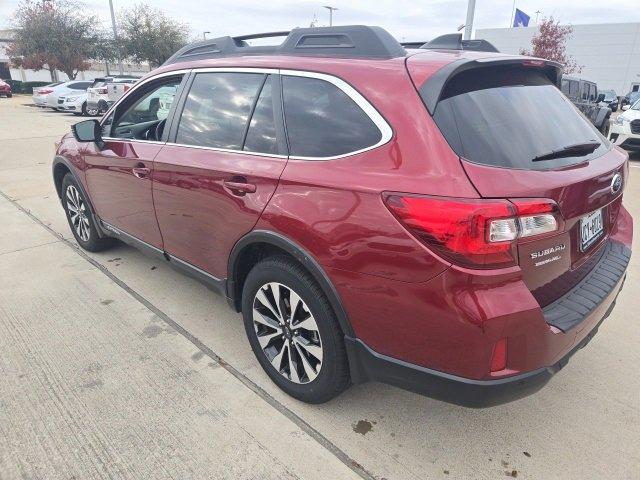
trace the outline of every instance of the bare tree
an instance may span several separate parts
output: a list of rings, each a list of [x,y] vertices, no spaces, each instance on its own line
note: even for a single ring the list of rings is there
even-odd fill
[[[68,0],[41,2],[32,2],[24,0],[18,7],[14,15],[15,36],[6,51],[14,65],[35,70],[46,69],[51,73],[51,80],[55,80],[55,70],[63,71],[70,79],[75,79],[78,73],[91,67],[88,61],[101,39],[95,28],[99,23],[95,16],[86,14],[82,4]]]
[[[151,67],[157,67],[163,63],[180,48],[188,43],[189,29],[186,24],[173,20],[160,10],[143,3],[140,3],[129,9],[122,10],[119,15],[120,39],[124,51],[127,56],[140,63],[148,62]]]
[[[539,26],[539,32],[532,37],[532,51],[521,50],[521,55],[528,55],[558,62],[564,65],[564,73],[580,73],[582,70],[582,66],[578,65],[574,57],[566,53],[566,40],[570,38],[573,31],[572,27],[568,25],[560,25],[552,16],[548,18],[543,18]]]

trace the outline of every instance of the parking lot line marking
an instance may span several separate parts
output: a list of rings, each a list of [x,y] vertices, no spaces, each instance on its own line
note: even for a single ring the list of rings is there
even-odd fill
[[[375,480],[374,476],[326,437],[298,415],[279,402],[262,388],[222,358],[192,334],[144,297],[112,273],[104,266],[87,254],[76,245],[58,233],[25,208],[0,190],[0,195],[35,222],[61,241],[105,275],[126,292],[169,325],[179,334],[188,340],[205,355],[218,364],[271,406],[290,420],[348,467],[362,478],[368,480]]]

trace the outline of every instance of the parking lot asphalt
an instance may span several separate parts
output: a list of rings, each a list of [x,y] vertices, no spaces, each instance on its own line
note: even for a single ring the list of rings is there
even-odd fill
[[[248,345],[239,314],[231,311],[224,300],[197,282],[123,244],[102,254],[84,254],[75,244],[53,186],[50,169],[56,140],[80,118],[28,106],[30,97],[0,98],[0,217],[3,226],[0,247],[0,479],[199,478],[284,478],[489,479],[515,477],[525,479],[640,479],[640,327],[640,265],[637,252],[632,258],[626,284],[614,311],[597,334],[541,392],[516,402],[483,410],[465,409],[377,383],[355,386],[326,405],[309,406],[281,394],[262,371]],[[640,155],[634,157],[624,203],[638,221],[640,217]]]

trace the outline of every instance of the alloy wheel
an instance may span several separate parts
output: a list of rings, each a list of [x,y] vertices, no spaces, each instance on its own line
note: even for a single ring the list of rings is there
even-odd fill
[[[323,355],[322,343],[316,320],[308,307],[296,292],[289,287],[275,282],[270,282],[259,288],[253,300],[253,324],[259,345],[272,366],[283,376],[294,383],[303,384],[313,381],[319,373],[322,365]]]
[[[73,185],[69,185],[66,190],[67,209],[70,220],[75,231],[79,238],[85,242],[89,240],[90,234],[90,225],[86,206],[77,188]]]

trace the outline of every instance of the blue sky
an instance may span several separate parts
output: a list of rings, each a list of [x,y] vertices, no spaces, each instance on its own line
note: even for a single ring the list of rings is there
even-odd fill
[[[332,5],[339,9],[334,15],[334,24],[366,24],[383,26],[400,40],[412,41],[427,40],[440,34],[452,32],[465,21],[467,0],[323,0],[315,1],[267,0],[237,0],[231,1],[203,0],[154,0],[147,2],[161,9],[171,16],[188,24],[194,36],[202,36],[202,31],[210,31],[209,36],[232,35],[269,31],[286,30],[298,26],[308,26],[315,18],[319,26],[328,24],[328,12],[321,5]],[[536,16],[535,11],[540,10],[540,17],[552,15],[566,24],[640,22],[639,0],[618,0],[607,2],[592,0],[517,0],[517,7],[530,15],[533,23]],[[507,27],[510,22],[513,0],[477,0],[475,23],[475,28]],[[97,14],[107,26],[109,19],[108,0],[90,0],[83,2],[88,10]],[[9,28],[12,14],[19,0],[0,0],[0,28]],[[133,5],[132,0],[113,0],[116,9]]]

